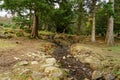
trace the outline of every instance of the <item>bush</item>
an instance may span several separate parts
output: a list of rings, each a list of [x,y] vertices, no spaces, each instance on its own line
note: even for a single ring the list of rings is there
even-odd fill
[[[27,33],[31,33],[31,30],[29,29],[25,29],[23,30]]]
[[[24,36],[24,33],[21,31],[17,32],[16,35],[17,37],[21,37]]]
[[[7,23],[5,23],[4,22],[3,27],[11,27],[11,24]]]

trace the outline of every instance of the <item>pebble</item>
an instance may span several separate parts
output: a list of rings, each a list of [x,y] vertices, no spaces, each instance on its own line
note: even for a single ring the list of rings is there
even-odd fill
[[[26,61],[22,61],[18,64],[21,66],[25,66],[29,64],[30,63]]]
[[[56,63],[56,59],[54,58],[48,58],[44,61],[48,64],[54,65]]]
[[[107,74],[105,77],[106,80],[115,80],[116,77],[115,76],[111,74]]]
[[[65,55],[64,57],[63,55],[63,59],[66,59]]]
[[[31,64],[34,64],[32,65],[37,64],[38,64],[38,61],[32,61]]]
[[[29,69],[25,69],[19,74],[21,75],[26,74],[31,72],[31,70]]]

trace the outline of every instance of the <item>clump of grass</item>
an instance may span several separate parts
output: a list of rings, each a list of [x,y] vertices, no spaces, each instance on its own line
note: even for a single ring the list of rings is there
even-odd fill
[[[55,34],[53,32],[45,31],[39,31],[39,34],[50,35],[51,34]]]
[[[17,44],[13,44],[7,41],[0,40],[0,49],[8,48],[13,47],[17,46],[15,45]]]
[[[120,43],[119,45],[112,47],[107,47],[106,49],[109,51],[111,51],[115,53],[120,53]]]

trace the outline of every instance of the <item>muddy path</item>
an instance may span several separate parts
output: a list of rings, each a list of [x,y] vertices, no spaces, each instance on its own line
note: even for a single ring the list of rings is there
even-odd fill
[[[89,64],[82,63],[77,59],[70,54],[70,47],[60,46],[58,46],[55,50],[52,55],[53,55],[53,58],[54,56],[61,65],[61,67],[69,70],[69,75],[67,76],[71,78],[71,80],[84,80],[86,78],[91,80],[91,76],[93,71],[92,68],[90,68]]]

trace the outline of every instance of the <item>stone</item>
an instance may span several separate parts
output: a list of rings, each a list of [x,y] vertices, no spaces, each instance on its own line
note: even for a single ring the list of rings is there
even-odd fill
[[[29,69],[25,69],[19,74],[21,75],[31,73],[31,70]]]
[[[16,60],[22,60],[20,58],[16,57],[13,58]]]
[[[63,59],[66,59],[65,55],[64,57],[63,55]]]
[[[48,64],[54,65],[56,63],[56,59],[54,58],[48,58],[44,61]]]
[[[41,79],[44,75],[43,73],[34,71],[32,74],[32,78],[35,80],[37,80]]]
[[[44,64],[40,66],[42,67],[40,68],[47,68],[45,67],[54,66],[51,64]]]
[[[26,61],[22,61],[18,64],[21,66],[25,66],[29,64],[30,63]]]
[[[71,55],[67,55],[67,58],[73,57]]]
[[[47,77],[43,78],[39,79],[41,80],[51,80]]]
[[[48,66],[50,67],[46,67],[44,71],[46,74],[49,74],[49,76],[58,77],[62,77],[63,75],[63,74],[62,70],[58,68],[53,66]]]
[[[92,74],[92,80],[97,80],[102,78],[103,76],[101,72],[99,71],[94,71]]]
[[[3,77],[5,78],[1,78],[1,80],[11,80],[11,78],[9,77]]]
[[[107,74],[105,77],[106,80],[115,80],[116,76],[111,74]]]
[[[31,64],[34,64],[32,65],[37,64],[38,64],[38,61],[32,61]]]
[[[86,78],[83,80],[91,80],[87,78]]]

